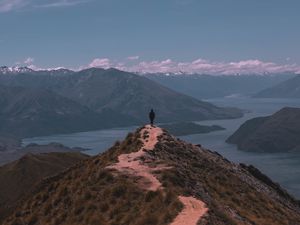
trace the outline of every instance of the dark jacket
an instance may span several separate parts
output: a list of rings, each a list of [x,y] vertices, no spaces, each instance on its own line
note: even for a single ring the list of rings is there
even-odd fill
[[[149,116],[150,120],[154,120],[155,117],[155,113],[152,109],[149,114]]]

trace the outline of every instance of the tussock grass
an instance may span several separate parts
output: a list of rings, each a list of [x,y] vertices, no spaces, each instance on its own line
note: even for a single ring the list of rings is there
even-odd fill
[[[159,225],[170,224],[181,210],[183,206],[177,197],[178,195],[193,196],[205,202],[210,211],[199,221],[198,225],[247,225],[251,224],[262,225],[293,225],[300,224],[300,212],[296,202],[282,194],[272,185],[270,186],[254,176],[243,167],[231,163],[218,154],[181,141],[169,135],[166,131],[153,151],[147,152],[155,161],[151,165],[163,164],[173,168],[155,172],[158,179],[162,182],[164,189],[157,191],[146,191],[139,188],[136,182],[136,178],[105,168],[117,161],[120,154],[138,151],[142,145],[139,132],[129,134],[124,142],[118,142],[105,153],[87,160],[63,173],[44,182],[37,187],[32,196],[21,204],[15,213],[3,225],[22,225],[31,223],[38,225],[57,225],[61,224],[72,225],[102,225]]]

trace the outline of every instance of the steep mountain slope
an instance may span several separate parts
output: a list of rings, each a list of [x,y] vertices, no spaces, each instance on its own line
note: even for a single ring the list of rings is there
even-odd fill
[[[300,98],[300,75],[296,75],[298,76],[292,78],[277,85],[261,91],[262,92],[257,93],[254,97],[263,98]]]
[[[65,96],[86,105],[91,108],[99,112],[105,109],[110,109],[135,118],[141,122],[145,121],[147,114],[152,107],[157,111],[158,119],[160,122],[164,122],[188,120],[200,120],[211,119],[232,118],[241,116],[241,112],[236,109],[225,108],[217,107],[209,103],[201,101],[173,91],[150,80],[140,76],[114,69],[104,70],[95,69],[84,70],[79,73],[83,79],[69,89],[64,88],[60,93]]]
[[[300,108],[284,108],[271,116],[265,117],[255,118],[247,121],[231,136],[227,140],[228,143],[236,144],[240,150],[250,151],[273,152],[300,151]]]
[[[300,211],[298,203],[287,193],[263,174],[253,167],[233,164],[218,154],[191,144],[179,140],[158,127],[152,127],[148,125],[139,129],[133,134],[129,134],[123,142],[118,142],[106,152],[85,161],[56,176],[43,181],[35,190],[30,197],[24,199],[22,203],[9,218],[5,219],[4,225],[31,224],[87,224],[150,225],[179,224],[192,225],[212,224],[216,225],[241,224],[273,225],[300,224]]]
[[[220,119],[225,118],[234,118],[239,117],[243,114],[240,110],[229,108],[225,108],[217,107],[209,103],[192,98],[169,89],[154,82],[144,77],[130,73],[124,72],[114,69],[107,70],[94,68],[77,72],[63,73],[59,75],[53,75],[44,71],[40,72],[34,72],[27,74],[20,74],[8,76],[6,75],[0,75],[0,79],[1,83],[9,86],[24,86],[34,88],[46,88],[86,106],[92,110],[102,113],[108,111],[117,114],[125,115],[132,120],[136,120],[143,123],[147,118],[148,113],[151,108],[155,109],[157,113],[159,122],[169,122],[191,120]]]
[[[169,88],[199,99],[210,98],[216,98],[230,96],[243,95],[249,96],[254,94],[260,91],[265,89],[276,85],[296,75],[292,74],[279,74],[257,75],[230,75],[214,76],[210,75],[186,74],[172,74],[168,75],[164,74],[145,74],[144,76],[161,84]]]
[[[4,166],[0,167],[0,225],[1,222],[9,212],[13,211],[18,201],[25,195],[29,194],[33,186],[42,179],[47,177],[52,176],[72,166],[80,161],[88,158],[88,156],[80,153],[49,153],[45,154],[36,154],[38,155],[29,154],[25,156],[18,160]]]
[[[90,130],[116,126],[127,125],[132,123],[133,119],[129,121],[127,116],[122,116],[117,113],[112,113],[108,111],[104,111],[101,113],[94,112],[88,108],[83,106],[76,102],[47,90],[19,87],[14,87],[0,86],[0,121],[1,125],[0,130],[0,134],[7,135],[7,134],[22,137],[27,137],[54,134],[55,133],[66,133]]]

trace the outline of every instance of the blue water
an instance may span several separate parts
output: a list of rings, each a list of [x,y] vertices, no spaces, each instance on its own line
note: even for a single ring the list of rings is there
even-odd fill
[[[101,153],[113,145],[116,141],[120,140],[120,141],[124,139],[128,133],[133,131],[138,127],[126,127],[124,128],[120,128],[104,130],[84,132],[68,134],[56,135],[23,139],[23,146],[31,143],[44,144],[53,143],[51,142],[61,143],[69,147],[81,147],[89,150],[84,152],[85,154],[94,155]]]
[[[255,99],[239,97],[237,98],[230,98],[208,99],[208,101],[220,106],[234,106],[248,111],[243,118],[228,120],[222,120],[202,121],[197,123],[205,125],[219,125],[227,129],[207,134],[198,134],[179,137],[182,139],[192,143],[200,144],[204,147],[218,152],[233,162],[251,164],[255,166],[274,180],[282,185],[286,189],[296,197],[300,199],[300,153],[273,153],[269,154],[265,153],[253,153],[240,151],[233,145],[225,143],[225,140],[244,122],[249,119],[256,117],[269,115],[286,106],[293,107],[300,107],[300,101],[296,99]],[[44,137],[39,137],[22,140],[24,145],[31,143],[46,144],[52,142],[58,142],[71,147],[77,146],[90,149],[87,153],[93,155],[103,152],[117,140],[121,140],[126,136],[128,132],[134,131],[137,127],[126,127],[128,128],[112,129],[78,133],[63,135],[55,135]]]

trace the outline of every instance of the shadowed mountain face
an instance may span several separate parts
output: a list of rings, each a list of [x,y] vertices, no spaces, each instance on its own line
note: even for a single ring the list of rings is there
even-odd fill
[[[28,154],[20,159],[16,161],[6,165],[0,167],[0,224],[1,222],[14,208],[19,200],[24,196],[29,194],[35,184],[46,177],[55,175],[60,172],[61,172],[70,167],[80,161],[89,158],[85,155],[80,153],[46,153],[34,155],[35,154]]]
[[[185,120],[196,120],[231,118],[241,116],[241,111],[234,109],[227,109],[217,107],[209,103],[200,101],[182,94],[180,94],[143,77],[136,75],[112,69],[106,71],[95,69],[90,69],[79,73],[84,79],[77,83],[70,89],[64,89],[60,91],[61,94],[81,103],[99,112],[105,109],[109,109],[114,110],[123,114],[129,115],[137,119],[141,122],[145,121],[147,115],[150,109],[154,108],[157,113],[159,122],[165,122]]]
[[[257,93],[254,97],[263,98],[300,98],[300,75],[296,75],[298,76],[292,78],[277,85],[261,91],[262,92]]]
[[[9,76],[5,75],[0,75],[0,81],[4,84],[10,86],[24,86],[32,88],[41,88],[48,89],[89,108],[89,109],[100,113],[109,111],[127,116],[132,124],[136,124],[136,121],[144,123],[147,119],[148,112],[153,107],[157,113],[159,122],[168,122],[190,120],[221,119],[226,118],[236,118],[242,115],[242,111],[231,108],[225,108],[217,107],[209,103],[201,101],[173,91],[150,80],[144,77],[114,69],[105,70],[93,68],[77,72],[71,72],[51,75],[51,72],[35,72],[13,75]]]
[[[92,130],[130,124],[127,120],[128,116],[123,116],[117,113],[112,113],[108,111],[104,111],[100,113],[95,112],[87,107],[80,104],[72,100],[54,93],[54,92],[46,90],[20,87],[14,87],[0,86],[0,121],[1,125],[0,130],[0,134],[20,137],[28,137],[46,135],[57,133],[62,133],[75,132],[85,130]]]
[[[114,146],[104,153],[86,160],[68,170],[37,185],[34,190],[5,221],[3,225],[20,224],[87,224],[103,224],[107,225],[114,224],[141,225],[147,224],[158,225],[171,224],[169,225],[183,224],[179,221],[185,221],[184,225],[207,224],[218,224],[222,225],[235,224],[279,225],[300,224],[300,211],[298,203],[278,185],[274,183],[267,177],[251,166],[233,164],[216,153],[182,141],[172,136],[166,131],[156,127],[146,126],[129,135],[123,142],[117,142]]]
[[[300,151],[300,108],[284,108],[279,111],[271,116],[265,117],[256,118],[246,121],[232,136],[228,138],[227,142],[230,143],[236,144],[240,150],[250,151],[269,152],[279,152],[296,151]]]

